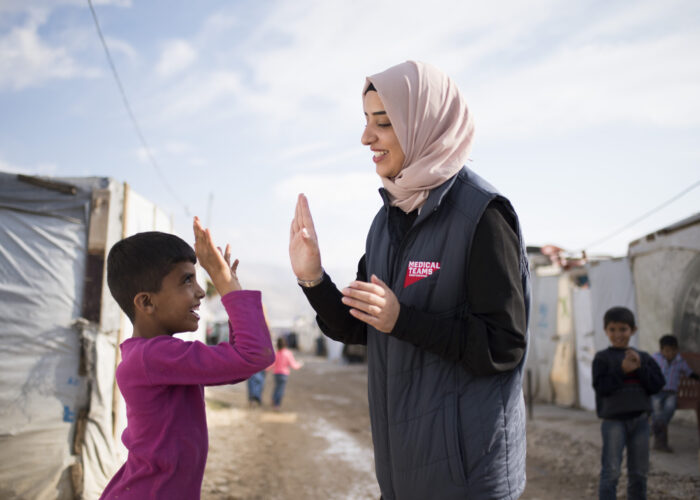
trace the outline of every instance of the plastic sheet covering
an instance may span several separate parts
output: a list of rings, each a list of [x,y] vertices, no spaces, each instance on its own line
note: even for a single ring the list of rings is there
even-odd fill
[[[573,288],[572,293],[573,315],[576,340],[576,362],[578,389],[578,398],[579,406],[588,410],[595,410],[595,394],[592,384],[592,362],[596,353],[594,339],[594,331],[591,302],[592,290],[588,288]]]
[[[558,338],[555,350],[550,377],[554,393],[554,403],[561,406],[573,406],[577,400],[577,392],[575,366],[575,334],[573,322],[572,288],[567,273],[559,276],[558,285],[558,301],[556,321]]]
[[[94,328],[94,324],[84,324],[82,332],[87,368],[90,374],[89,417],[81,444],[81,450],[84,480],[83,489],[83,499],[98,499],[106,485],[122,463],[116,452],[116,440],[120,437],[115,435],[112,415],[116,348],[116,336],[102,334]]]
[[[629,259],[625,258],[596,262],[588,265],[589,280],[592,292],[591,303],[592,322],[594,331],[594,340],[596,352],[609,347],[609,340],[604,332],[603,318],[606,311],[610,308],[616,306],[627,307],[636,314],[635,299],[635,289]],[[630,341],[630,346],[638,347],[638,335],[633,335]],[[639,325],[639,317],[636,321]]]
[[[531,342],[526,363],[526,368],[532,370],[533,397],[540,401],[553,402],[553,393],[550,378],[557,338],[556,328],[557,324],[558,275],[546,276],[541,276],[534,274],[532,280],[532,296],[530,318],[530,336]]]
[[[75,187],[73,195],[56,188],[39,186],[20,181],[16,175],[0,172],[0,351],[0,499],[23,498],[40,499],[73,498],[69,467],[76,462],[72,450],[77,410],[85,405],[87,394],[87,380],[79,374],[81,339],[74,323],[81,313],[86,257],[86,227],[92,190],[104,186],[105,179],[62,179]]]

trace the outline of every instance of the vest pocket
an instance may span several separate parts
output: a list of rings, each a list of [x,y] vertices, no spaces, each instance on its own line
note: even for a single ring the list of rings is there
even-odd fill
[[[448,463],[452,479],[456,484],[461,486],[466,485],[466,478],[464,466],[466,457],[463,455],[464,451],[461,445],[461,439],[459,409],[457,402],[457,398],[455,393],[449,393],[445,399],[444,411],[446,448],[448,456]]]

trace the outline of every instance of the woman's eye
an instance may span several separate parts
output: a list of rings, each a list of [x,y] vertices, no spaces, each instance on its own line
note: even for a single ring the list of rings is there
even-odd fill
[[[380,127],[384,127],[383,128],[387,127],[391,127],[392,126],[391,123],[378,123],[380,124],[376,124]]]

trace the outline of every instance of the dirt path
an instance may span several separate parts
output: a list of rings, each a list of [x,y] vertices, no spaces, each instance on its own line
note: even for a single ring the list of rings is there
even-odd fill
[[[271,375],[266,376],[263,408],[248,408],[245,384],[207,388],[210,449],[202,490],[203,500],[216,500],[379,499],[379,492],[374,474],[372,449],[366,392],[366,365],[343,365],[318,358],[301,356],[306,366],[290,376],[281,412],[270,411],[270,397],[273,383]],[[528,485],[522,499],[535,500],[596,498],[600,448],[581,435],[592,422],[568,422],[564,419],[541,415],[528,424]],[[649,499],[679,499],[700,498],[700,478],[696,475],[673,474],[652,468],[649,480]],[[618,498],[625,499],[623,476]]]

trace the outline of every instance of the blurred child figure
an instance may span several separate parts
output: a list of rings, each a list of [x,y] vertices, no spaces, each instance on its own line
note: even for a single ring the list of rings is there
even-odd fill
[[[122,360],[117,368],[116,379],[126,403],[127,425],[121,438],[129,453],[126,462],[108,484],[101,497],[105,499],[187,498],[199,499],[208,450],[208,439],[203,386],[240,382],[270,364],[274,358],[273,347],[263,314],[260,292],[242,290],[236,275],[238,259],[231,267],[229,245],[224,254],[214,246],[210,233],[194,218],[195,250],[175,235],[157,232],[140,233],[117,242],[108,254],[108,279],[109,290],[133,324],[133,336],[120,344]],[[195,280],[195,265],[197,259],[211,277],[229,317],[229,341],[213,346],[174,338],[172,334],[197,330],[199,319],[197,311],[205,292]]]
[[[653,354],[653,358],[658,364],[664,376],[666,382],[661,391],[652,397],[653,414],[652,419],[652,429],[654,436],[654,449],[671,453],[674,452],[668,443],[668,426],[675,412],[677,404],[677,394],[681,376],[691,377],[696,380],[700,380],[700,376],[693,371],[679,353],[678,342],[675,336],[668,334],[661,337],[660,342],[660,351]]]
[[[650,396],[658,392],[664,386],[664,378],[657,364],[648,353],[628,347],[629,341],[636,330],[635,318],[632,312],[624,307],[613,307],[604,314],[604,329],[610,341],[610,347],[596,353],[592,367],[593,386],[595,390],[597,415],[602,418],[601,431],[603,443],[599,489],[600,500],[616,499],[616,491],[620,473],[623,450],[627,447],[627,463],[628,475],[627,496],[629,500],[646,499],[647,476],[649,464],[649,427],[648,416],[652,410]]]
[[[262,402],[262,393],[264,389],[266,372],[263,370],[254,374],[248,379],[247,384],[248,397],[249,405],[251,408],[255,406],[261,406]]]
[[[298,371],[304,364],[296,361],[291,351],[287,347],[286,341],[283,337],[279,337],[277,341],[277,351],[274,363],[267,369],[273,372],[274,376],[274,388],[272,400],[274,409],[279,409],[283,398],[288,377],[290,373],[290,367]]]

